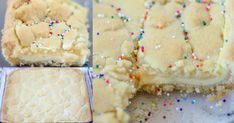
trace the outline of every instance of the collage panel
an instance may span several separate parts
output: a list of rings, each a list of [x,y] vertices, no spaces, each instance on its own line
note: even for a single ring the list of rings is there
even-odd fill
[[[32,123],[39,122],[43,123],[54,122],[93,123],[92,112],[92,78],[91,74],[92,60],[92,0],[0,0],[0,28],[2,32],[0,35],[1,40],[0,63],[0,115],[0,122],[7,123]]]
[[[234,0],[228,0],[0,0],[0,40],[1,44],[0,53],[0,122],[7,123],[134,123],[234,123],[234,66],[234,42],[233,38],[234,34]]]
[[[233,113],[234,109],[232,102],[234,98],[233,93],[234,86],[233,67],[233,42],[233,16],[234,4],[232,0],[93,0],[93,69],[94,73],[93,84],[93,114],[94,122],[99,123],[195,123],[234,123]]]
[[[33,68],[5,67],[0,69],[1,90],[0,94],[1,108],[1,122],[7,123],[20,122],[69,122],[90,123],[92,122],[91,103],[92,105],[91,98],[92,97],[90,72],[88,68]]]
[[[91,30],[92,22],[91,18],[92,12],[92,2],[89,0],[48,0],[44,1],[36,0],[29,1],[25,0],[9,0],[1,3],[2,11],[5,11],[5,22],[4,20],[4,16],[1,17],[2,34],[1,62],[0,65],[3,66],[72,66],[76,67],[83,66],[92,66],[90,61],[92,61],[91,56]]]

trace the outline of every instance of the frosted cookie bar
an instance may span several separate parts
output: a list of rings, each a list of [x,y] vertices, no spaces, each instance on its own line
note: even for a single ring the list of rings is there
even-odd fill
[[[5,21],[5,25],[3,31],[2,48],[3,54],[8,62],[12,65],[31,65],[44,66],[42,65],[51,66],[80,66],[84,65],[87,60],[90,53],[88,48],[89,46],[87,26],[86,24],[87,20],[87,9],[74,2],[70,0],[47,0],[43,1],[39,0],[8,0],[8,8],[6,14]]]
[[[230,23],[233,15],[232,10],[232,2],[227,0],[225,5],[223,1],[185,1],[170,1],[163,4],[157,3],[152,7],[148,15],[148,19],[144,24],[144,29],[145,33],[141,41],[139,41],[139,48],[138,57],[140,66],[139,73],[141,76],[140,86],[145,90],[151,93],[159,94],[163,91],[170,91],[177,90],[189,92],[197,91],[198,93],[203,92],[218,92],[219,97],[233,88],[233,68],[232,57],[230,48],[233,42],[230,35],[231,29]]]
[[[233,33],[232,26],[234,2],[222,0],[163,0],[131,1],[97,0],[99,8],[94,7],[95,19],[94,23],[98,22],[101,24],[94,24],[94,53],[98,57],[94,60],[95,70],[98,74],[99,79],[94,79],[94,92],[95,86],[99,87],[97,92],[107,93],[103,96],[94,95],[94,107],[103,100],[108,100],[108,103],[104,103],[106,107],[98,111],[98,105],[96,111],[95,119],[100,122],[104,122],[100,119],[105,118],[109,121],[123,123],[128,122],[129,117],[120,117],[126,112],[120,112],[127,107],[127,101],[130,105],[129,100],[138,91],[145,91],[153,95],[160,95],[164,92],[178,91],[190,93],[192,92],[203,93],[208,93],[211,100],[218,100],[234,88],[233,67]],[[129,51],[126,56],[122,50],[123,48],[121,45],[126,35],[118,32],[119,28],[124,29],[130,32],[138,32],[137,37],[131,36],[127,39],[134,44],[128,42],[130,47],[124,47],[125,51]],[[125,17],[119,16],[121,20],[116,19],[116,10],[118,15],[125,15],[132,16],[132,22]],[[113,93],[109,90],[116,92],[122,91],[125,93]],[[118,97],[119,102],[112,101]],[[125,91],[131,86],[131,91]],[[144,19],[138,23],[134,25],[135,22]],[[125,56],[118,59],[115,57],[120,56]],[[126,88],[120,86],[127,84]],[[107,35],[104,33],[113,31]],[[141,19],[133,17],[143,17]],[[115,38],[110,37],[120,35]],[[140,11],[143,7],[144,12]],[[123,95],[132,95],[127,97]]]
[[[89,95],[88,97],[86,82],[83,74],[80,70],[76,69],[59,69],[47,68],[45,69],[25,69],[17,70],[11,73],[7,78],[3,101],[2,110],[2,122],[91,122],[91,113],[89,101]]]
[[[94,95],[93,99],[94,105],[93,104],[94,122],[97,123],[124,123],[129,121],[129,116],[124,110],[129,104],[129,99],[132,98],[136,91],[133,81],[129,76],[131,76],[131,70],[133,66],[132,59],[133,52],[134,48],[134,44],[131,34],[126,26],[124,21],[119,17],[118,12],[115,7],[107,3],[103,2],[94,1],[93,4],[94,9],[93,10],[93,52],[94,68],[93,91]]]

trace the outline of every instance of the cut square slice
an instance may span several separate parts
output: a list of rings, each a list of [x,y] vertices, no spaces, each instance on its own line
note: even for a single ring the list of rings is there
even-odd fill
[[[7,78],[4,95],[3,102],[2,115],[1,122],[91,122],[91,113],[88,93],[85,79],[83,74],[80,70],[76,69],[63,69],[43,68],[38,69],[25,69],[17,70],[11,73]]]
[[[136,90],[133,81],[131,81],[129,77],[132,73],[130,71],[133,65],[131,59],[132,52],[134,49],[134,44],[131,38],[131,34],[126,26],[124,21],[119,17],[117,9],[104,1],[100,2],[94,1],[93,22],[93,48],[94,72],[93,86],[94,98],[94,110],[93,108],[94,116],[94,123],[123,123],[128,122],[129,118],[127,114],[124,110],[129,104],[129,98],[133,97]]]
[[[32,0],[28,1],[24,0],[9,0],[6,15],[5,22],[5,26],[3,30],[3,34],[2,45],[3,54],[8,62],[12,65],[36,65],[59,66],[80,66],[84,65],[87,60],[90,53],[89,48],[88,34],[86,22],[87,22],[87,9],[74,2],[70,0],[62,1],[64,0],[47,0],[43,1],[39,0]]]
[[[144,33],[143,38],[139,43],[139,51],[138,56],[140,68],[138,71],[141,77],[140,86],[145,90],[151,93],[158,92],[159,95],[161,91],[170,91],[177,90],[189,92],[226,92],[233,88],[233,78],[232,74],[233,70],[231,67],[233,64],[229,57],[223,57],[229,55],[231,50],[226,48],[232,46],[232,40],[230,36],[225,33],[225,20],[230,22],[233,13],[231,12],[233,8],[230,7],[232,2],[226,3],[226,17],[225,14],[225,7],[222,1],[221,3],[212,1],[208,2],[196,2],[198,1],[184,2],[171,1],[164,4],[155,4],[150,11],[148,15],[148,20],[145,22],[144,27],[145,35]],[[230,44],[231,45],[227,46],[227,39]],[[229,27],[230,32],[231,27]]]

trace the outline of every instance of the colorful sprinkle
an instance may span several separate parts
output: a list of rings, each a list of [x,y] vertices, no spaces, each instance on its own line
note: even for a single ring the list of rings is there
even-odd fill
[[[126,23],[127,22],[129,21],[129,18],[123,14],[122,13],[118,13],[118,15],[122,21]]]
[[[129,78],[134,79],[134,76],[131,74],[129,74]]]
[[[144,16],[144,20],[147,20],[147,16]]]
[[[151,112],[148,112],[148,116],[151,116]]]
[[[195,53],[192,53],[192,58],[193,60],[197,60],[198,58]]]
[[[188,40],[190,38],[187,36],[185,36],[185,40]]]
[[[206,10],[208,13],[211,7],[210,4],[208,4],[207,3]]]
[[[195,104],[196,102],[196,100],[192,100],[192,102],[190,103]]]
[[[109,80],[105,80],[105,83],[108,84],[111,82]]]
[[[53,27],[54,23],[53,20],[49,25],[49,27]]]
[[[226,101],[226,99],[223,99],[224,104]]]
[[[97,78],[103,78],[104,76],[104,74],[99,74],[98,73]]]
[[[186,8],[186,4],[183,4],[182,7],[185,8]]]
[[[141,51],[144,52],[145,50],[144,46],[141,46]]]
[[[225,12],[227,11],[223,10],[222,9],[221,14],[225,14]]]
[[[185,35],[188,35],[188,32],[187,31],[183,31],[184,36]]]
[[[206,26],[207,25],[206,21],[202,21],[203,26]]]
[[[182,13],[182,10],[176,10],[175,14],[176,18],[180,18]]]
[[[184,23],[182,21],[181,26],[184,27]]]
[[[180,107],[180,111],[183,111],[182,107],[181,109]]]
[[[138,36],[138,40],[139,42],[142,38],[143,37],[142,34],[139,34]]]
[[[224,6],[225,2],[220,2],[220,5],[223,6]]]

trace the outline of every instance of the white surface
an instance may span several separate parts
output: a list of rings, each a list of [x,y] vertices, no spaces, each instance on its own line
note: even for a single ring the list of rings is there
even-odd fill
[[[221,100],[217,102],[212,102],[214,103],[209,102],[204,95],[196,94],[190,94],[190,95],[175,93],[177,94],[168,94],[170,95],[165,94],[162,96],[156,97],[158,96],[152,96],[148,94],[142,93],[132,100],[132,103],[128,109],[133,118],[132,122],[136,123],[140,123],[140,120],[144,121],[144,122],[141,123],[234,123],[234,93],[232,93],[228,95]],[[148,116],[148,111],[152,112],[150,116]],[[179,101],[181,102],[177,102],[177,99],[181,100]],[[231,115],[227,116],[228,113],[232,114]],[[167,116],[164,120],[163,116]],[[147,118],[147,122],[145,122],[145,118]],[[182,108],[182,111],[180,111],[180,108]],[[225,98],[225,103],[224,101]],[[195,99],[195,104],[194,102]]]

